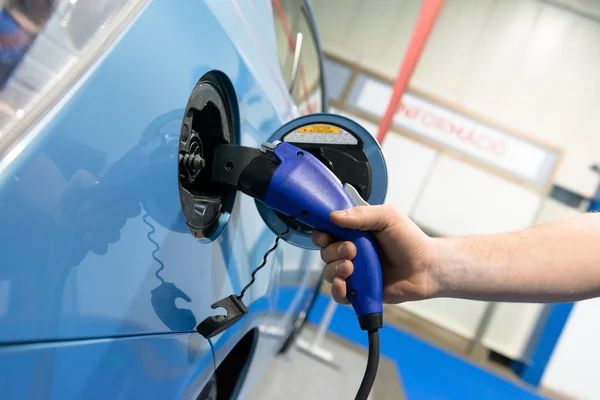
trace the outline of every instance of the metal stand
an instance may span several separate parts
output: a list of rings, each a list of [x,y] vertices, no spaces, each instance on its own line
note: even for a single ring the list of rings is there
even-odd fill
[[[337,303],[331,298],[324,312],[323,316],[316,332],[313,337],[312,342],[309,342],[299,337],[296,342],[296,347],[301,351],[323,362],[333,366],[339,368],[334,362],[333,354],[327,350],[321,347],[323,339],[328,329],[337,306]]]
[[[485,310],[478,324],[477,330],[473,339],[469,343],[465,352],[467,355],[472,356],[475,349],[481,344],[483,337],[492,321],[493,316],[495,311],[497,307],[497,303],[493,302],[489,302],[486,306]]]

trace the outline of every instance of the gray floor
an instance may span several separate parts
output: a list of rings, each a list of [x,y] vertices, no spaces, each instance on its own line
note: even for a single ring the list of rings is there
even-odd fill
[[[362,377],[366,363],[366,351],[351,343],[333,336],[328,335],[323,342],[323,347],[332,352],[334,358],[333,365],[320,361],[300,350],[296,349],[292,350],[285,356],[280,357],[271,365],[254,387],[254,391],[246,398],[250,400],[294,400],[307,399],[322,400],[345,400],[354,398]],[[386,359],[381,359],[377,378],[371,396],[371,400],[400,400],[404,398],[395,364]],[[313,326],[307,326],[302,333],[302,337],[307,340],[311,340],[315,330]]]
[[[255,387],[254,391],[247,399],[254,400],[353,399],[363,374],[366,361],[366,351],[352,343],[343,340],[333,335],[328,335],[323,346],[333,352],[338,369],[323,363],[299,351],[294,351],[288,359],[282,357],[276,360],[263,375]],[[395,306],[385,306],[385,316],[386,324],[394,325],[457,356],[503,376],[519,385],[525,386],[510,369],[488,360],[488,350],[481,346],[475,346],[470,353],[469,341]],[[371,400],[405,399],[395,365],[388,360],[382,359],[372,394]],[[555,400],[573,400],[563,395],[542,389],[540,393],[547,398]],[[309,341],[315,332],[314,327],[308,325],[301,335]],[[327,292],[328,288],[324,286],[323,291]]]

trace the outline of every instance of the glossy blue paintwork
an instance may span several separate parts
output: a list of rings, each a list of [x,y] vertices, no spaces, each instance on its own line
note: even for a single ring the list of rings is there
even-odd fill
[[[132,398],[131,393],[154,393],[153,398],[191,397],[213,370],[208,344],[196,334],[186,334],[200,321],[215,312],[209,306],[217,300],[241,289],[275,238],[261,220],[253,200],[239,195],[229,222],[222,235],[210,244],[200,243],[189,234],[182,217],[177,188],[177,145],[183,110],[194,83],[208,70],[222,70],[233,83],[240,108],[241,144],[256,147],[296,113],[279,74],[270,5],[238,1],[156,0],[149,2],[121,36],[51,112],[28,133],[29,143],[0,174],[0,329],[0,387],[19,398],[31,397],[32,379],[44,381],[47,398]],[[227,334],[233,343],[251,328],[270,326],[288,333],[302,298],[316,285],[316,275],[309,274],[310,266],[316,266],[316,256],[284,243],[243,299],[251,305],[259,301],[262,312],[245,320],[245,325]],[[285,335],[263,342],[261,362],[267,363]],[[228,348],[219,336],[215,340],[217,365],[225,356]],[[173,364],[177,373],[161,380],[165,366]],[[262,367],[254,363],[249,373],[249,382]],[[188,341],[198,341],[191,359]],[[283,304],[279,301],[281,288],[288,290]],[[148,360],[145,348],[156,358]]]
[[[2,398],[11,399],[29,398],[36,399],[118,399],[151,398],[161,399],[190,398],[203,387],[213,370],[213,364],[210,349],[199,335],[178,334],[112,339],[100,339],[45,345],[33,344],[0,348]]]

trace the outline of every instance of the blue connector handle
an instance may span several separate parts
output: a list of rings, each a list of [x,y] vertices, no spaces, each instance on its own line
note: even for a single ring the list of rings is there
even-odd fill
[[[357,205],[335,174],[310,153],[288,143],[280,143],[272,150],[281,163],[273,174],[264,199],[266,205],[315,229],[329,234],[337,241],[352,241],[356,247],[358,253],[353,260],[354,272],[346,282],[348,297],[355,311],[356,315],[360,317],[383,312],[382,299],[382,281],[381,268],[372,233],[338,227],[331,222],[329,214],[333,211],[351,208]],[[361,327],[365,328],[361,320]]]

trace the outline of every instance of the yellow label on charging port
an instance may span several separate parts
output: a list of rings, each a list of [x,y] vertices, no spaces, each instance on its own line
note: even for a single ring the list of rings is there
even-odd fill
[[[341,134],[341,129],[335,126],[319,124],[320,125],[313,125],[305,126],[296,130],[296,132],[304,133],[327,134]]]
[[[345,130],[336,126],[325,124],[313,124],[299,127],[299,128],[284,135],[282,139],[284,142],[299,143],[325,145],[358,145],[358,139]]]

